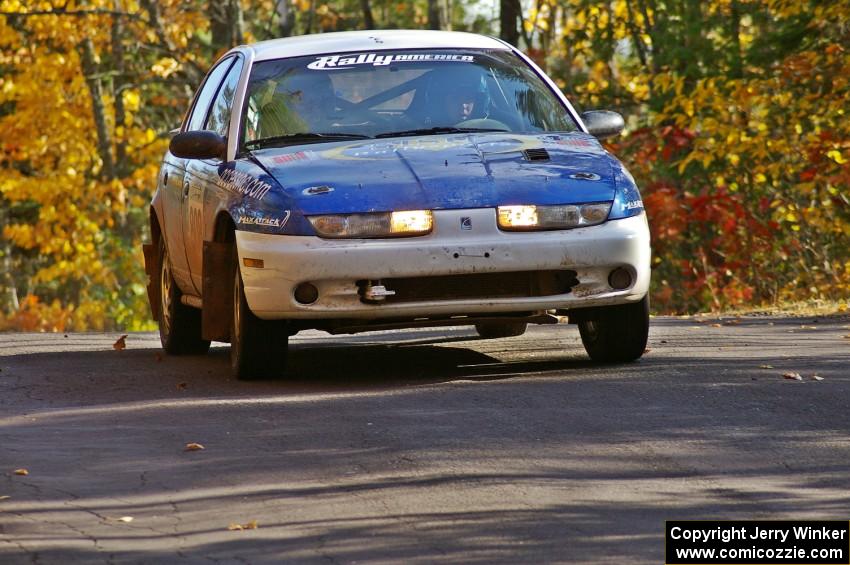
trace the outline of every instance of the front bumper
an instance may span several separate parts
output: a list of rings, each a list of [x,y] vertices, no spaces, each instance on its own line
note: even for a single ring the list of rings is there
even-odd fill
[[[329,240],[316,237],[272,235],[236,231],[240,267],[248,306],[262,319],[359,319],[364,320],[526,312],[621,304],[642,299],[648,291],[650,276],[650,251],[649,232],[645,214],[590,227],[546,232],[504,232],[497,229],[495,209],[435,210],[433,233],[421,237],[371,240]],[[543,296],[471,297],[467,291],[462,298],[453,297],[373,304],[363,302],[357,281],[432,277],[558,270],[573,270],[579,283],[566,293]],[[613,290],[607,281],[610,271],[621,266],[632,273],[632,285],[624,290]],[[319,297],[313,304],[300,304],[294,296],[296,286],[307,281],[318,289]],[[245,267],[244,258],[262,259],[264,268]]]

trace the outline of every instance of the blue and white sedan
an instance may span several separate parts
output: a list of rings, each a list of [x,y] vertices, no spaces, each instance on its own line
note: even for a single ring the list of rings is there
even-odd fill
[[[399,30],[335,33],[282,39],[238,47],[225,54],[209,71],[164,158],[150,212],[151,244],[144,245],[149,297],[165,351],[172,354],[204,353],[212,340],[230,342],[234,375],[248,379],[285,373],[288,338],[304,328],[346,333],[409,327],[473,325],[483,338],[522,335],[528,323],[555,323],[564,317],[578,325],[584,346],[593,361],[633,361],[643,354],[648,334],[649,232],[641,197],[630,173],[597,140],[621,132],[624,120],[616,113],[600,111],[578,114],[553,82],[525,54],[497,39],[466,33]]]

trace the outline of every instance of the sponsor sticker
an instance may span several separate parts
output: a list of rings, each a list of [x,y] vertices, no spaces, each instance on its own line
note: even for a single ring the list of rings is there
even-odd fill
[[[239,224],[281,228],[285,226],[291,214],[291,212],[287,210],[282,218],[275,218],[263,216],[258,216],[240,215],[238,222]]]
[[[393,54],[363,53],[359,54],[333,55],[320,56],[306,67],[312,70],[330,70],[350,68],[363,65],[380,66],[386,66],[394,62],[473,62],[475,58],[471,55],[418,53],[414,54],[407,53]]]
[[[300,161],[310,161],[318,159],[318,156],[312,151],[299,151],[297,152],[284,154],[273,157],[272,161],[277,164],[285,164]]]
[[[644,206],[642,202],[642,200],[636,200],[634,201],[630,201],[625,203],[625,209],[630,210],[636,209],[640,209],[644,208]]]
[[[219,172],[219,176],[222,186],[227,190],[261,201],[272,187],[268,184],[244,172],[233,169],[226,169]]]

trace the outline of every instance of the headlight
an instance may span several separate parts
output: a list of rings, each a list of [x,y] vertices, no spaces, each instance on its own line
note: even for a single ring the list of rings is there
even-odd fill
[[[309,220],[320,237],[329,238],[366,238],[397,237],[423,235],[428,233],[432,230],[433,222],[432,212],[428,210],[415,210],[413,211],[403,211],[359,214],[310,216]]]
[[[611,202],[580,205],[566,205],[546,206],[524,205],[500,206],[497,210],[498,224],[501,229],[514,231],[566,229],[600,224],[607,219],[611,206]]]

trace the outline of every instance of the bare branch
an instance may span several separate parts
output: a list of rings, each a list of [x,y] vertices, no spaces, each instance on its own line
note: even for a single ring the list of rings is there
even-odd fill
[[[145,18],[139,13],[130,12],[115,10],[94,8],[83,10],[69,10],[61,8],[50,10],[34,10],[25,12],[9,11],[0,11],[0,15],[18,17],[53,16],[84,17],[103,15],[107,15],[115,17],[119,17],[146,22]]]

